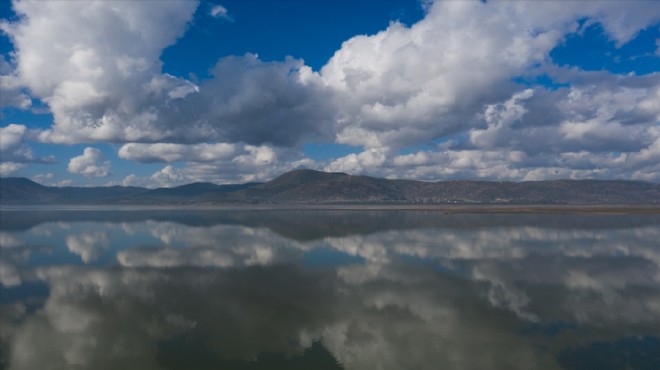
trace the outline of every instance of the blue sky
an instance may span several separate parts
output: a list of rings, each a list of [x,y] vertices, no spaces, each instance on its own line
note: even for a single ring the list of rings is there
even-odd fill
[[[0,146],[2,176],[24,176],[49,185],[112,185],[171,186],[197,181],[224,183],[266,180],[297,167],[396,178],[438,180],[462,178],[518,181],[563,178],[629,179],[660,182],[660,3],[652,1],[529,2],[493,1],[213,1],[133,2],[109,1],[17,1],[0,3],[1,103]]]

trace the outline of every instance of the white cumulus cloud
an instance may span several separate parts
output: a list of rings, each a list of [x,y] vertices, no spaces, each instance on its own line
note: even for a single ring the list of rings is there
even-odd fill
[[[0,108],[7,107],[16,107],[22,109],[30,108],[32,104],[31,98],[24,92],[19,78],[17,77],[13,66],[6,60],[4,55],[0,54],[0,95],[3,99],[0,99]],[[2,117],[1,112],[0,117]]]
[[[211,144],[207,143],[187,145],[185,144],[161,143],[150,144],[144,143],[130,143],[122,146],[119,150],[118,154],[120,158],[146,163],[149,162],[164,162],[168,163],[181,161],[200,162],[206,162],[222,160],[231,159],[237,150],[237,145],[226,143],[217,143]]]
[[[135,176],[124,180],[129,183],[200,180],[208,181],[257,180],[299,166],[386,176],[432,179],[471,177],[520,180],[562,177],[581,178],[631,178],[660,181],[658,166],[660,79],[659,73],[618,75],[606,71],[592,72],[555,65],[549,53],[568,36],[598,22],[606,36],[619,47],[660,20],[660,8],[643,1],[421,1],[426,16],[410,27],[395,21],[377,34],[356,36],[346,40],[322,69],[314,71],[301,60],[290,56],[282,61],[263,61],[255,54],[223,57],[209,70],[211,77],[194,82],[162,72],[161,53],[184,33],[199,4],[195,1],[165,1],[154,4],[138,1],[64,1],[52,2],[14,2],[17,19],[0,24],[16,48],[11,60],[0,60],[3,84],[12,91],[12,105],[29,107],[25,92],[46,103],[54,115],[54,125],[35,136],[40,141],[62,143],[114,142],[121,144],[118,157],[139,162],[183,163],[151,178]],[[10,126],[3,147],[3,165],[8,171],[22,163],[38,161],[26,145],[27,129]],[[363,151],[318,164],[302,156],[300,148],[311,140],[352,145]],[[545,75],[560,85],[552,88],[515,82]],[[212,17],[231,19],[226,8],[218,4],[202,8]],[[107,176],[109,166],[88,167],[88,176]]]
[[[548,54],[566,34],[578,28],[577,20],[586,17],[601,23],[608,34],[619,43],[625,42],[646,26],[660,20],[660,9],[648,10],[645,2],[554,2],[490,1],[486,2],[450,1],[437,1],[423,20],[410,27],[395,23],[374,36],[357,36],[345,42],[321,71],[324,81],[338,92],[343,114],[338,122],[337,141],[353,145],[378,146],[405,146],[427,141],[481,125],[477,114],[486,105],[504,101],[515,93],[516,86],[511,83],[512,79],[548,61]]]
[[[26,165],[22,163],[10,162],[6,162],[2,161],[4,162],[0,162],[0,176],[4,177],[5,176],[9,176],[15,173]]]
[[[72,173],[75,173],[83,175],[87,177],[105,177],[109,176],[111,163],[105,160],[103,153],[99,149],[91,147],[86,147],[82,155],[71,158],[68,164],[67,170]]]
[[[160,55],[164,48],[174,43],[184,30],[198,4],[196,1],[160,1],[155,7],[153,3],[140,1],[68,1],[46,2],[14,1],[13,8],[19,18],[14,22],[2,22],[2,28],[10,37],[15,47],[16,75],[22,85],[28,88],[33,95],[47,103],[53,113],[55,122],[51,129],[42,133],[41,140],[56,142],[70,142],[158,138],[162,136],[155,127],[156,113],[170,98],[171,93],[190,84],[186,81],[161,74]],[[161,91],[148,89],[153,84],[164,85]]]
[[[31,148],[27,143],[31,138],[32,135],[25,125],[10,124],[5,127],[0,127],[0,159],[7,170],[11,167],[17,168],[16,164],[21,166],[26,163],[49,163],[54,162],[53,156],[45,157],[39,157],[34,154]],[[13,163],[16,165],[9,165]]]

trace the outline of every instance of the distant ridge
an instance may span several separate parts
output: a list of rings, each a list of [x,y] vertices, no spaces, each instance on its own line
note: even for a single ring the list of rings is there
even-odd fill
[[[219,185],[211,183],[198,182],[170,188],[160,188],[149,190],[139,195],[142,199],[150,199],[154,201],[158,201],[166,199],[173,200],[200,199],[211,198],[215,195],[233,192],[251,187],[260,184],[258,183],[232,184],[228,185]]]
[[[307,170],[293,170],[267,182],[226,185],[207,183],[194,183],[171,188],[150,189],[137,187],[52,187],[44,186],[25,178],[0,178],[0,204],[7,205],[52,204],[114,204],[157,205],[190,204],[210,205],[215,204],[556,204],[574,205],[617,204],[660,205],[660,184],[633,181],[611,180],[561,180],[518,182],[473,181],[467,180],[428,182],[408,180],[393,180],[363,176]]]

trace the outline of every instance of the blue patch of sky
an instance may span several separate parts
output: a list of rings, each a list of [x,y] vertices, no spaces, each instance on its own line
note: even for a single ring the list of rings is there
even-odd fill
[[[27,110],[11,107],[3,108],[2,115],[2,127],[12,123],[16,124],[22,124],[35,129],[45,129],[50,127],[54,121],[53,116],[48,107],[40,101],[36,99],[32,99],[33,107]]]
[[[583,27],[577,32],[566,36],[565,41],[550,51],[550,57],[555,64],[562,66],[577,67],[586,71],[607,71],[617,74],[624,74],[633,73],[637,75],[642,75],[660,71],[660,56],[656,54],[657,47],[656,40],[660,38],[660,26],[655,26],[643,30],[633,39],[617,48],[616,42],[607,35],[600,24],[596,23]]]
[[[526,76],[520,76],[513,79],[512,81],[516,83],[524,86],[529,87],[541,86],[549,90],[556,90],[560,88],[570,87],[570,83],[561,83],[557,82],[552,79],[546,74],[540,74],[542,75]]]
[[[437,150],[437,145],[435,145],[431,143],[424,143],[426,144],[422,144],[408,147],[400,149],[398,152],[399,155],[403,155],[412,154],[420,152],[431,151]]]
[[[422,151],[437,151],[448,145],[455,146],[461,146],[469,141],[469,134],[465,132],[460,132],[462,133],[449,134],[433,140],[427,143],[411,146],[400,149],[398,153],[402,155],[411,154],[416,153]]]
[[[13,21],[17,19],[16,15],[13,11],[11,1],[0,1],[0,19],[4,20]],[[8,36],[0,31],[0,53],[6,56],[9,52],[9,51],[13,50],[13,46]]]
[[[309,158],[318,161],[323,161],[345,156],[355,153],[358,153],[362,151],[362,147],[351,146],[346,144],[326,143],[308,143],[303,146],[304,155]]]
[[[202,2],[195,13],[193,23],[182,38],[165,50],[162,56],[164,72],[177,76],[189,78],[191,73],[202,79],[210,77],[209,70],[223,57],[248,53],[258,54],[262,61],[282,61],[287,56],[304,59],[305,63],[318,71],[341,46],[343,42],[356,35],[365,34],[374,34],[386,28],[391,21],[397,20],[406,25],[412,25],[424,17],[420,2],[408,0],[317,0],[313,1],[293,0],[274,1],[270,0],[230,0],[218,2]],[[210,11],[217,3],[225,7],[231,19],[210,17]]]
[[[30,146],[36,158],[46,158],[51,156],[55,157],[55,162],[49,163],[32,163],[11,176],[16,176],[32,178],[36,176],[45,175],[52,172],[55,176],[49,179],[37,179],[36,181],[45,185],[50,185],[73,177],[73,174],[67,172],[68,163],[70,158],[77,156],[82,155],[84,148],[91,145],[78,144],[76,145],[67,145],[43,143],[29,143]]]

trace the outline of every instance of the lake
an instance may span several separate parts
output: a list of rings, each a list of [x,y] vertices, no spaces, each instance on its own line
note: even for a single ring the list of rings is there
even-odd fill
[[[6,369],[549,369],[660,369],[660,215],[532,214],[448,214],[433,211],[203,210],[32,209],[28,210],[3,210],[0,228],[0,278],[1,288],[0,365]]]

